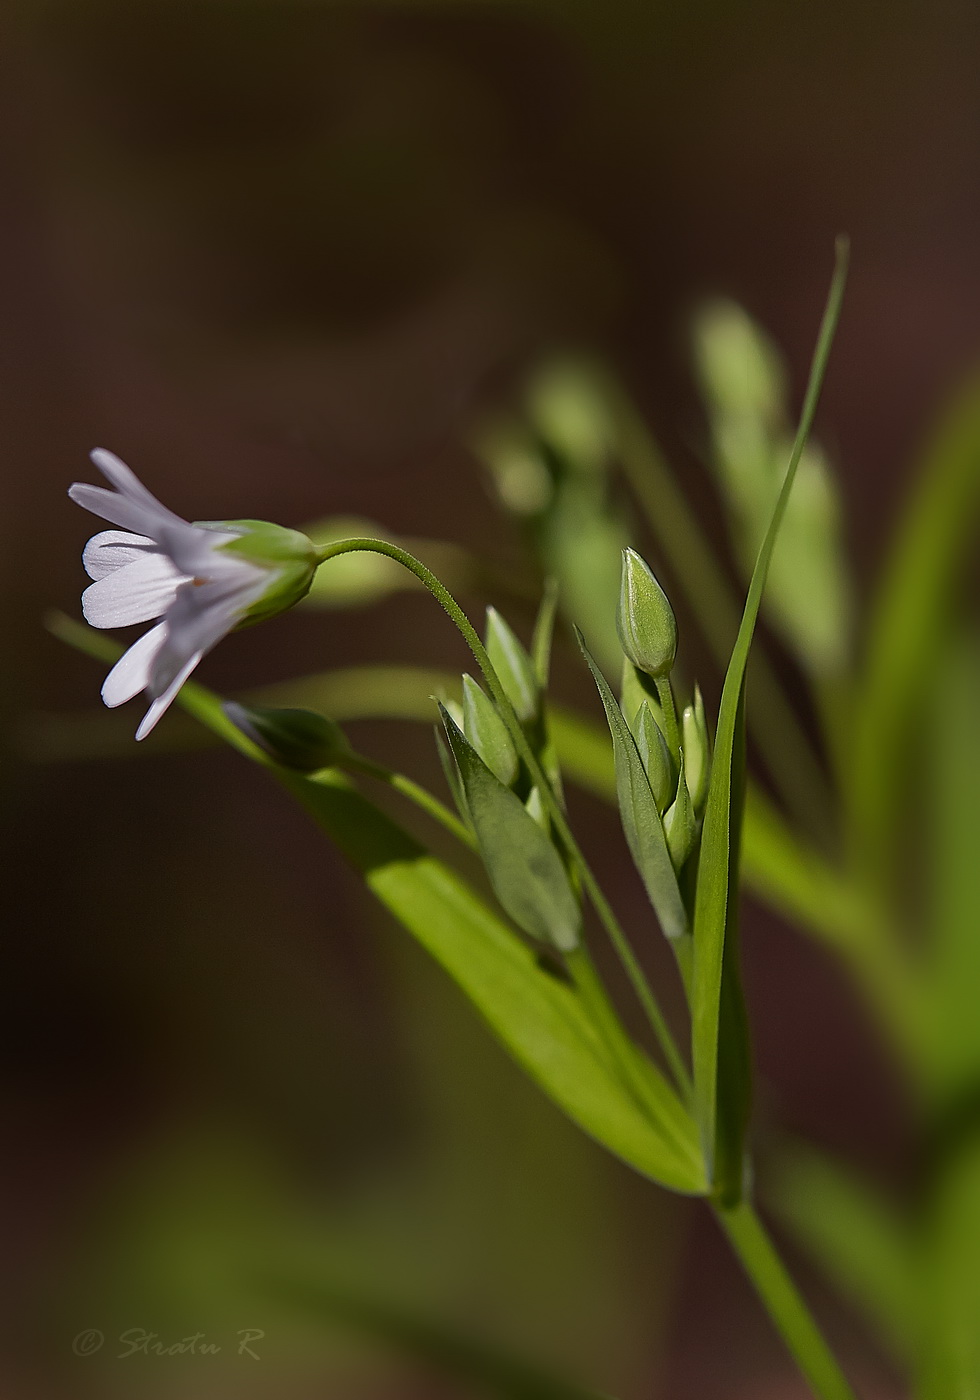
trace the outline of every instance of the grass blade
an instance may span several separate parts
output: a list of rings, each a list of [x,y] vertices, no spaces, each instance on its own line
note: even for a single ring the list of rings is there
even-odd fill
[[[718,1128],[720,1056],[743,1056],[745,1047],[721,1043],[723,980],[737,971],[725,956],[726,939],[737,901],[737,872],[731,864],[741,820],[737,749],[744,708],[744,685],[749,653],[772,555],[796,471],[811,428],[840,311],[847,269],[847,245],[839,240],[836,267],[811,370],[798,432],[777,503],[754,569],[741,622],[723,687],[710,786],[704,821],[695,914],[693,996],[692,1005],[695,1094],[709,1175],[714,1175]]]

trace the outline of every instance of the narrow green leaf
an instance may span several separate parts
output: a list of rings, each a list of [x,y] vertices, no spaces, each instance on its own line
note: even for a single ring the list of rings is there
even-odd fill
[[[579,945],[583,915],[556,847],[513,792],[498,780],[442,706],[447,737],[460,774],[468,811],[492,887],[505,911],[529,936],[567,952]]]
[[[652,1065],[646,1069],[659,1110],[659,1122],[647,1122],[606,1057],[605,1044],[588,1019],[573,987],[537,966],[534,951],[522,944],[453,871],[431,856],[335,775],[289,782],[330,837],[362,873],[373,892],[446,969],[530,1076],[587,1132],[639,1170],[675,1190],[696,1195],[704,1186],[693,1125],[673,1092]]]
[[[610,687],[589,652],[583,637],[578,633],[579,642],[600,694],[613,742],[617,791],[623,828],[634,860],[665,936],[670,939],[682,938],[689,930],[687,917],[668,847],[660,813],[636,743]]]
[[[485,646],[505,692],[522,724],[531,724],[539,713],[539,686],[531,658],[517,636],[495,608],[487,607]]]
[[[724,975],[736,971],[731,957],[725,961],[726,934],[733,921],[737,900],[737,851],[741,817],[741,784],[738,779],[740,740],[744,714],[744,686],[747,663],[772,555],[796,472],[811,427],[840,310],[847,267],[847,245],[838,242],[836,267],[813,361],[798,433],[773,515],[754,568],[740,627],[724,682],[712,770],[703,828],[695,911],[693,999],[692,1007],[695,1092],[709,1173],[715,1176],[719,1104],[719,1054],[730,1053],[739,1061],[745,1057],[745,1046],[722,1046],[721,1029]],[[731,1144],[725,1152],[730,1166]],[[731,1021],[737,1031],[737,1017]]]
[[[913,1353],[921,1322],[918,1271],[912,1232],[880,1193],[837,1161],[809,1146],[795,1144],[778,1158],[776,1174],[765,1192],[769,1203],[841,1294],[865,1314],[897,1360],[905,1364]]]

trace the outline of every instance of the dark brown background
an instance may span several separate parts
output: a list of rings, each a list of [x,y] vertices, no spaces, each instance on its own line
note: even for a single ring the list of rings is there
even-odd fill
[[[77,611],[80,548],[91,529],[64,494],[96,442],[120,452],[170,505],[192,518],[249,515],[296,523],[335,510],[370,515],[398,532],[452,536],[481,549],[510,543],[462,442],[477,413],[506,397],[522,368],[551,345],[586,345],[611,354],[700,499],[699,421],[684,348],[685,314],[704,291],[740,298],[786,348],[797,386],[804,374],[838,230],[853,237],[853,276],[820,426],[842,465],[851,542],[862,581],[872,576],[917,443],[946,388],[980,350],[980,14],[971,4],[579,3],[402,5],[101,3],[9,6],[0,101],[0,433],[4,466],[4,709],[15,735],[25,714],[95,705],[100,672],[43,633],[45,607]],[[275,1242],[294,1228],[401,1293],[563,1364],[624,1397],[787,1397],[803,1393],[711,1226],[603,1160],[521,1082],[439,977],[375,913],[297,814],[229,755],[42,767],[7,759],[5,1182],[11,1394],[76,1394],[94,1379],[69,1351],[73,1333],[111,1317],[117,1293],[167,1293],[149,1236],[156,1208],[186,1223],[230,1195],[229,1166],[261,1159],[275,1188],[228,1216],[233,1239],[257,1217]],[[903,1121],[889,1073],[838,974],[793,934],[755,913],[745,947],[767,1116],[875,1164],[900,1158]],[[355,615],[301,614],[231,640],[204,666],[204,679],[227,690],[362,658],[462,664],[460,648],[422,598]],[[455,1393],[397,1359],[357,1364],[315,1333],[248,1374],[248,1394],[419,1397]],[[864,1334],[815,1289],[833,1334],[873,1395],[887,1377]],[[363,747],[432,775],[428,736],[390,726],[357,734]],[[581,802],[591,847],[612,880],[625,873],[614,819]],[[189,1273],[209,1309],[217,1292],[185,1264],[177,1270],[183,1332],[196,1330]],[[107,1370],[99,1394],[171,1382]],[[166,1330],[164,1303],[124,1323]],[[224,1393],[198,1368],[194,1394]]]

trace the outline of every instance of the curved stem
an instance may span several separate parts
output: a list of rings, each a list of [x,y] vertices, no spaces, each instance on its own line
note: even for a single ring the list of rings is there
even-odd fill
[[[855,1393],[834,1358],[781,1260],[765,1228],[751,1204],[744,1201],[729,1210],[715,1203],[715,1214],[788,1349],[816,1395],[822,1400],[856,1400]]]
[[[318,552],[318,564],[346,553],[362,551],[379,553],[397,562],[414,574],[437,600],[463,636],[477,663],[519,753],[526,765],[535,785],[540,788],[556,831],[579,870],[583,886],[617,953],[648,1019],[675,1080],[686,1096],[690,1090],[690,1076],[660,1008],[626,937],[575,839],[561,806],[529,743],[481,639],[461,607],[433,572],[407,551],[386,541],[364,537],[355,537],[322,546]]]

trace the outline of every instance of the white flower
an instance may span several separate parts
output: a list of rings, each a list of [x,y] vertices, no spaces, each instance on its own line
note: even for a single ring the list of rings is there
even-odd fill
[[[303,534],[255,521],[189,523],[163,506],[116,455],[99,448],[90,457],[116,491],[76,482],[68,492],[74,502],[122,529],[104,530],[88,541],[83,554],[83,566],[94,582],[82,593],[85,620],[96,628],[120,627],[161,619],[132,645],[110,671],[101,689],[106,706],[117,707],[145,689],[151,702],[136,734],[137,741],[149,734],[204,655],[243,621],[271,615],[296,602],[308,589],[317,563],[313,545]]]

